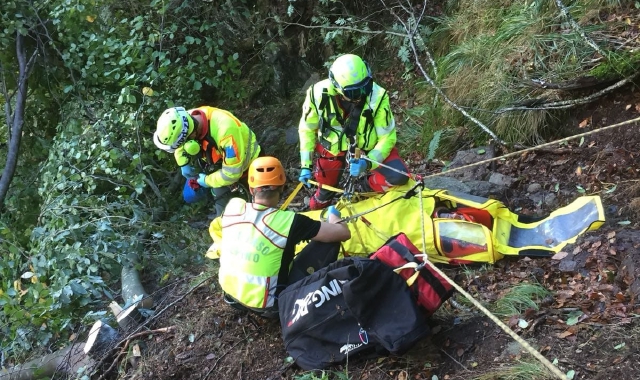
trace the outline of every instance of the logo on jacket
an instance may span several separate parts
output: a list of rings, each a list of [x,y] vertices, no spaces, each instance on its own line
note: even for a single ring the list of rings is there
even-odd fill
[[[287,326],[290,326],[302,317],[308,314],[308,305],[312,304],[317,308],[322,306],[325,302],[342,293],[342,284],[348,281],[342,280],[333,279],[328,285],[320,287],[320,289],[310,292],[304,297],[295,301],[291,315],[294,317],[288,322]]]

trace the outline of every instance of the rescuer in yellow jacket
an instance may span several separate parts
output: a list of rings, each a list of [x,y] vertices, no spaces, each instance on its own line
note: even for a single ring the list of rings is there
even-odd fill
[[[279,210],[277,206],[281,198],[286,180],[284,170],[279,160],[273,157],[259,157],[251,165],[249,171],[249,185],[253,200],[252,204],[239,198],[232,198],[221,217],[214,220],[210,231],[213,239],[220,238],[213,233],[217,223],[221,224],[221,236],[219,282],[225,294],[225,299],[236,307],[252,310],[268,317],[277,316],[277,296],[286,286],[323,267],[336,260],[339,252],[339,242],[347,240],[351,237],[349,230],[345,224],[337,224],[340,220],[340,212],[333,207],[327,208],[328,222],[321,222],[291,211]],[[308,246],[295,257],[295,245],[304,240],[312,240]]]
[[[398,172],[408,173],[408,169],[398,154],[396,146],[396,132],[395,121],[389,105],[389,96],[386,90],[374,82],[369,66],[357,55],[346,54],[337,58],[330,67],[329,78],[312,85],[307,91],[299,124],[301,168],[299,180],[309,186],[308,181],[313,175],[318,183],[336,187],[346,164],[347,152],[355,153],[355,148],[361,149],[369,160],[351,158],[349,165],[349,174],[354,177],[365,176],[365,191],[385,192],[392,185],[403,185],[408,181],[408,177]],[[335,193],[319,187],[310,200],[310,209],[321,209],[329,205]],[[313,160],[314,151],[317,157],[314,165]],[[379,165],[381,163],[397,171]]]
[[[173,107],[164,111],[157,122],[157,128],[153,138],[155,145],[160,149],[173,154],[182,174],[187,180],[183,192],[183,196],[186,202],[190,203],[202,200],[204,193],[197,188],[211,188],[216,200],[215,206],[217,215],[221,214],[231,195],[230,186],[239,181],[253,160],[259,156],[260,148],[255,135],[247,126],[228,111],[208,106],[202,106],[188,111],[181,107]],[[190,164],[193,157],[207,173],[197,173],[195,168]]]

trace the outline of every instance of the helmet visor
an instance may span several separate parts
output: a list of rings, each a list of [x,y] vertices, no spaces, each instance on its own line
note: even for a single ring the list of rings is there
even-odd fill
[[[363,80],[355,84],[342,87],[335,79],[331,74],[330,79],[332,83],[337,90],[343,95],[346,100],[351,101],[360,100],[362,96],[367,95],[367,88],[369,84],[372,79],[370,76],[365,77]]]

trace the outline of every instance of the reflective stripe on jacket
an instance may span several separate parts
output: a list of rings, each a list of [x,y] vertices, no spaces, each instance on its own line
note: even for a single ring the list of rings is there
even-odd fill
[[[335,155],[342,151],[348,150],[349,144],[346,136],[342,133],[343,128],[342,111],[337,105],[335,98],[338,94],[330,83],[328,78],[311,86],[308,90],[302,109],[302,116],[299,123],[301,166],[310,168],[312,164],[312,157],[317,139],[324,142],[325,148]],[[366,99],[356,132],[357,138],[357,147],[365,151],[370,158],[378,162],[384,161],[387,157],[396,143],[396,134],[395,121],[389,105],[389,97],[385,89],[374,83],[371,94]],[[343,139],[338,141],[341,134]],[[374,163],[372,169],[377,168]]]
[[[189,114],[200,110],[205,116],[209,123],[209,134],[214,144],[210,144],[206,138],[199,142],[208,159],[213,163],[223,160],[221,169],[208,175],[205,180],[210,187],[216,188],[230,185],[238,181],[254,159],[259,156],[260,149],[254,132],[245,124],[228,111],[207,106],[189,110]],[[189,157],[182,145],[174,153],[177,164],[183,166],[189,163]]]
[[[291,211],[283,211],[247,202],[239,198],[232,198],[229,202],[222,217],[222,235],[219,277],[219,283],[224,291],[246,306],[254,308],[266,308],[274,306],[279,273],[283,254],[287,239],[295,214]]]

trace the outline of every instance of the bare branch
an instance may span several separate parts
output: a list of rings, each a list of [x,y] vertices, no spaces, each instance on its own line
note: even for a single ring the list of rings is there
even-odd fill
[[[445,101],[448,104],[466,117],[483,130],[499,143],[506,146],[506,142],[501,139],[485,125],[467,112],[460,106],[447,97],[447,96],[429,75],[420,62],[420,55],[415,43],[416,34],[418,26],[414,29],[409,29],[400,17],[396,13],[392,12],[396,19],[405,26],[405,30],[407,33],[407,38],[414,56],[416,64],[425,79]],[[425,45],[425,51],[429,51],[428,50]],[[386,6],[383,0],[380,1]],[[414,17],[412,13],[410,17]],[[434,61],[431,65],[435,65]]]
[[[393,35],[405,38],[408,38],[408,35],[400,33],[390,31],[376,30],[366,30],[357,28],[341,26],[335,26],[313,25],[308,25],[297,23],[293,23],[285,22],[284,24],[288,26],[298,26],[307,29],[319,29],[338,30],[342,30],[361,33],[366,34],[381,35]]]
[[[569,13],[568,9],[566,7],[562,2],[562,0],[555,0],[556,4],[560,10],[562,15],[567,19],[573,29],[584,39],[586,43],[590,46],[603,57],[607,57],[607,54],[589,37],[586,34],[583,30],[573,18]]]
[[[640,75],[640,71],[633,75],[622,80],[602,90],[583,98],[541,104],[535,107],[522,106],[502,108],[493,112],[496,114],[500,114],[513,111],[534,110],[563,109],[570,108],[574,106],[588,103],[606,94],[631,82]]]

